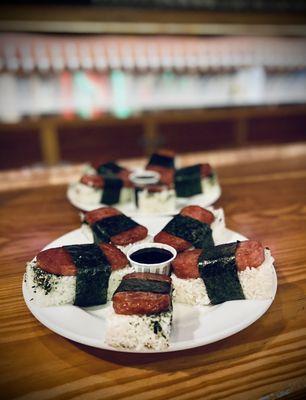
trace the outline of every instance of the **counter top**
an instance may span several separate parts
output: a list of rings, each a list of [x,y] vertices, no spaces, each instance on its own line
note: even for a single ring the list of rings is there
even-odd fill
[[[278,277],[278,290],[274,302],[265,315],[245,330],[213,344],[179,352],[159,354],[131,354],[104,351],[72,342],[52,332],[39,323],[28,310],[23,300],[21,286],[26,261],[34,257],[39,250],[51,241],[69,231],[80,227],[78,212],[65,200],[66,185],[48,183],[39,187],[0,192],[1,204],[0,216],[1,220],[0,237],[1,264],[0,277],[1,313],[0,320],[1,364],[0,387],[6,399],[16,398],[34,400],[69,399],[144,399],[148,400],[167,399],[255,399],[270,400],[278,398],[294,399],[306,397],[306,245],[306,155],[289,156],[275,156],[271,159],[235,162],[217,167],[223,194],[216,205],[224,208],[228,227],[252,239],[257,238],[270,248],[276,260],[275,264]]]

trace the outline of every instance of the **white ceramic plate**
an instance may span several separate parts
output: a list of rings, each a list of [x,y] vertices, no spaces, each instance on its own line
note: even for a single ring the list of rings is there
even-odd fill
[[[174,304],[173,315],[173,323],[170,344],[169,348],[161,352],[169,352],[183,350],[208,344],[230,336],[249,326],[263,315],[273,302],[277,287],[277,278],[274,270],[274,277],[273,298],[269,300],[241,300],[231,301],[215,306],[191,306],[179,304]],[[118,351],[106,344],[104,340],[107,322],[106,313],[111,304],[83,309],[72,305],[68,305],[52,307],[39,307],[30,300],[30,295],[23,283],[23,296],[30,311],[40,322],[54,332],[67,338],[83,344],[107,350]],[[46,248],[72,244],[89,243],[82,233],[81,229],[77,229],[53,241]],[[155,235],[169,221],[169,217],[140,217],[134,219],[138,222],[147,226],[150,234]],[[216,244],[247,239],[243,236],[226,228]],[[143,353],[160,352],[149,350]],[[130,350],[127,352],[135,352]]]
[[[221,194],[221,188],[217,180],[216,184],[212,185],[210,189],[207,193],[194,196],[186,199],[182,198],[177,198],[176,201],[175,213],[178,213],[182,207],[192,204],[196,204],[203,207],[207,207],[215,203],[219,198]],[[95,203],[89,204],[83,201],[78,200],[75,195],[75,184],[71,184],[68,188],[67,193],[67,197],[71,204],[77,208],[83,211],[91,211],[97,208],[102,207],[107,205],[100,203]],[[129,216],[134,216],[139,215],[139,211],[131,201],[123,205],[114,205],[117,209]],[[169,215],[168,213],[163,215]]]

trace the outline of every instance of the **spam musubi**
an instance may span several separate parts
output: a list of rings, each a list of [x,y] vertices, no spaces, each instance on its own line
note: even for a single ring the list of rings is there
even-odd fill
[[[115,290],[118,286],[123,276],[134,271],[129,265],[126,256],[122,251],[111,244],[105,243],[100,243],[99,246],[95,244],[82,244],[70,245],[44,250],[40,252],[34,260],[28,263],[26,267],[25,282],[32,298],[38,305],[45,306],[52,306],[66,304],[72,304],[83,307],[104,304],[111,298]]]
[[[217,183],[217,176],[208,162],[202,164],[198,164],[182,168],[176,170],[174,176],[174,185],[177,198],[186,198],[205,193],[211,189],[211,187]]]
[[[140,351],[149,349],[156,350],[162,350],[168,347],[171,329],[172,317],[172,289],[171,278],[166,275],[147,273],[132,273],[124,276],[121,283],[113,296],[113,307],[109,312],[106,336],[106,343],[113,347],[124,349],[131,349]]]
[[[126,252],[130,245],[144,241],[148,241],[152,240],[148,236],[148,229],[142,225],[141,225],[115,208],[111,207],[102,207],[95,210],[85,213],[82,225],[82,231],[88,239],[97,243],[111,243],[117,246]]]
[[[154,238],[154,242],[157,242],[167,244],[175,248],[179,252],[192,248],[192,247],[197,248],[209,247],[214,245],[214,239],[224,227],[224,218],[222,210],[206,209],[196,205],[191,205],[181,209],[180,213],[174,216],[169,222]]]
[[[184,252],[178,255],[172,263],[173,270],[172,277],[174,291],[173,296],[174,301],[193,305],[200,304],[198,305],[218,304],[226,301],[248,299],[268,299],[272,297],[273,285],[273,258],[269,250],[264,248],[260,242],[253,240],[229,243],[203,249],[196,249]]]
[[[75,201],[90,205],[101,204],[111,205],[116,204],[124,204],[127,202],[131,201],[132,189],[132,183],[129,179],[130,171],[113,162],[109,162],[102,164],[97,164],[89,169],[86,174],[83,175],[78,183],[74,184],[72,193]]]
[[[175,155],[173,151],[167,150],[160,150],[152,154],[150,158],[146,167],[147,171],[148,170],[154,171],[160,174],[160,182],[168,186],[172,185],[174,177],[175,171]]]

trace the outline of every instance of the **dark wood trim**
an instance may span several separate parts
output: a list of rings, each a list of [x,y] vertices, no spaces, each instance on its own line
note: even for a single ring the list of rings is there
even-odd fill
[[[90,7],[45,6],[0,6],[0,31],[8,31],[81,33],[132,34],[170,34],[207,35],[241,34],[272,35],[306,35],[306,15],[299,13],[294,14],[280,13],[219,12],[199,11],[152,10],[146,9]]]
[[[220,120],[246,118],[262,117],[283,116],[306,114],[306,104],[300,104],[298,105],[286,105],[254,106],[219,108],[205,108],[205,109],[174,111],[169,110],[144,113],[140,116],[134,116],[124,119],[119,119],[114,116],[108,115],[104,115],[98,118],[89,120],[76,117],[70,120],[59,117],[43,117],[35,119],[28,118],[16,123],[0,123],[0,131],[28,129],[40,127],[41,123],[51,123],[61,127],[72,126],[118,125],[132,125],[143,124],[149,118],[150,122],[161,124],[164,123],[173,123],[180,122]]]

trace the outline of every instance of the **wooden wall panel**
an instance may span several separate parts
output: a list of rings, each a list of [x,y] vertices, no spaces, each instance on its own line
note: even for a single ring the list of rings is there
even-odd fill
[[[115,158],[127,158],[141,156],[143,155],[142,136],[142,129],[140,125],[124,126],[124,122],[121,126],[102,127],[66,128],[59,129],[59,134],[62,160],[72,162],[85,162],[89,160],[95,160]]]
[[[178,152],[183,153],[181,152],[203,151],[211,149],[231,147],[235,147],[234,128],[234,121],[210,121],[208,122],[172,124],[162,125],[159,130],[160,130],[161,144]]]
[[[306,115],[299,115],[297,116],[293,116],[251,119],[249,122],[249,127],[248,142],[252,144],[260,144],[290,142],[306,140]]]
[[[0,137],[0,169],[4,169],[15,168],[31,165],[42,162],[41,157],[39,139],[37,132],[30,130],[21,130],[19,131],[15,131],[1,132]]]

